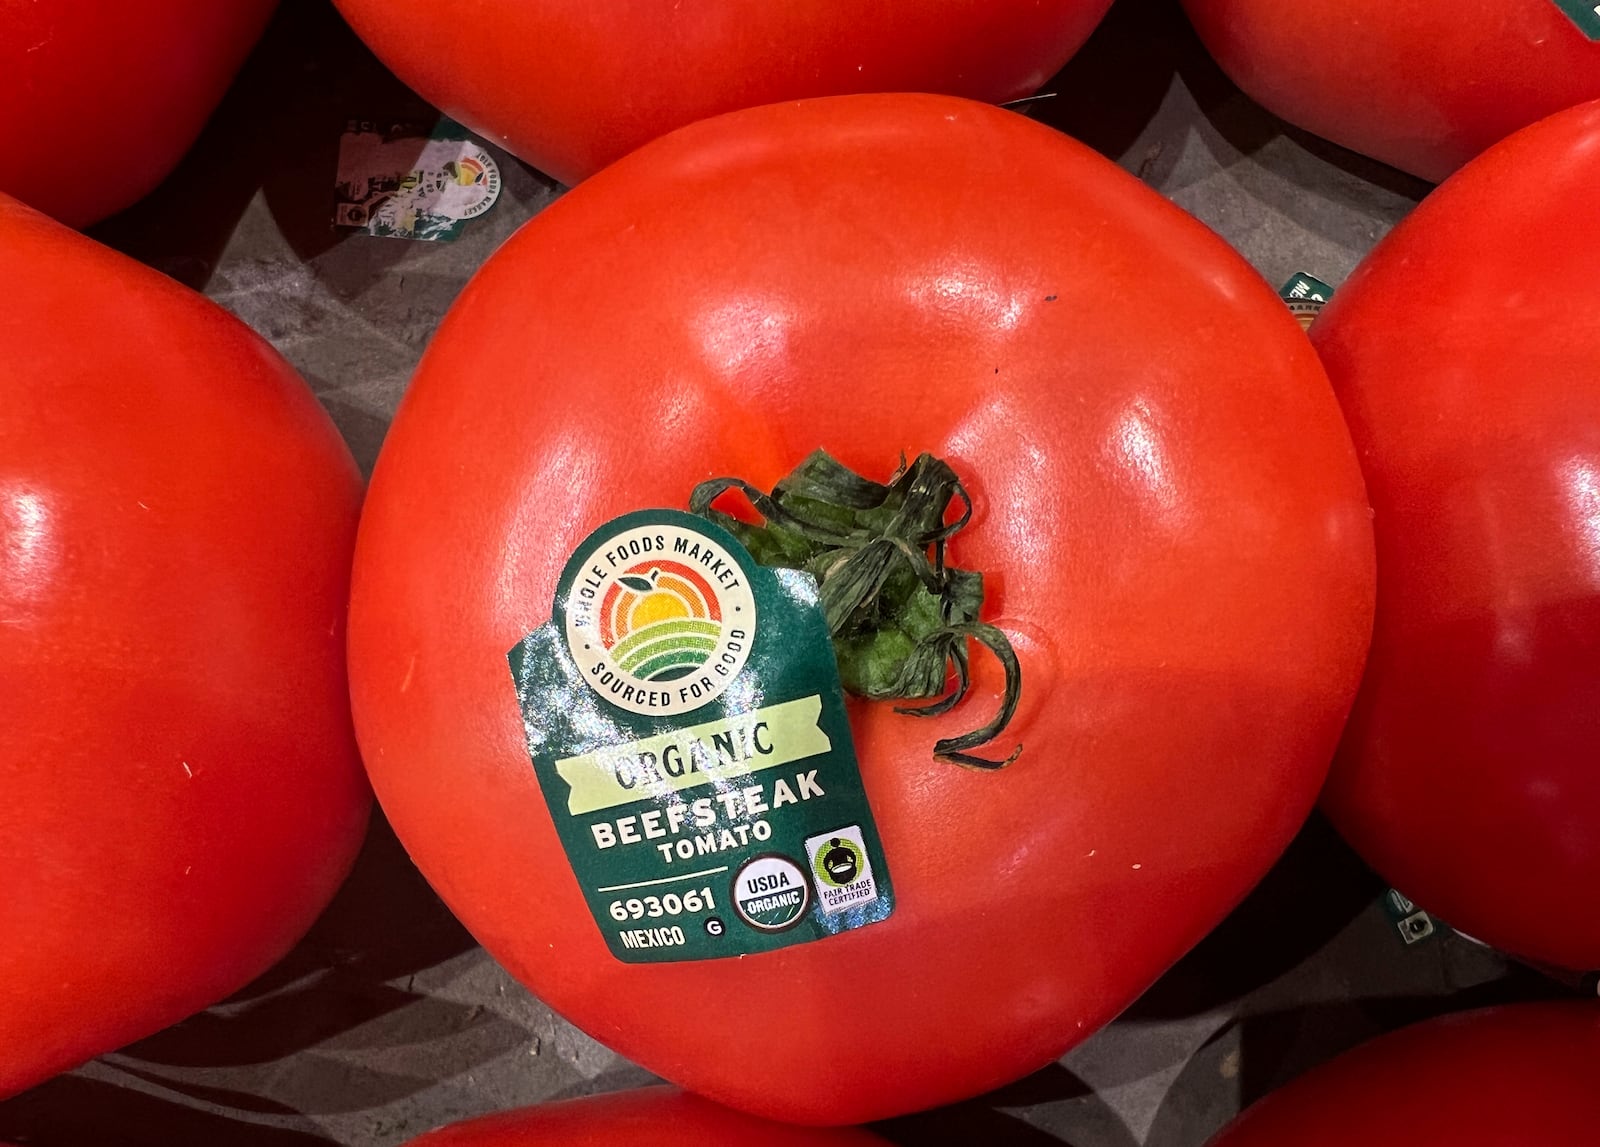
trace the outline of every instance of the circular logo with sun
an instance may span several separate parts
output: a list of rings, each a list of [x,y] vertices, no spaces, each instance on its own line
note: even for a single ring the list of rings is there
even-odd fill
[[[455,155],[440,164],[437,175],[435,213],[456,220],[468,220],[484,214],[493,206],[501,191],[501,176],[497,163],[487,151],[468,142],[453,145],[459,149]]]
[[[592,539],[588,557],[574,572],[565,600],[565,637],[586,684],[610,702],[637,713],[671,715],[692,711],[722,695],[748,660],[756,619],[756,604],[743,567],[723,545],[700,530],[686,514],[686,522],[638,525]]]

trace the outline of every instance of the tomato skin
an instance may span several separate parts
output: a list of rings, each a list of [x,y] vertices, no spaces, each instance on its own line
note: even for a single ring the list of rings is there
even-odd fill
[[[569,186],[669,130],[724,112],[800,98],[873,91],[932,91],[1001,103],[1032,94],[1088,39],[1112,0],[879,0],[867,6],[852,0],[706,0],[690,5],[668,0],[484,0],[465,18],[458,9],[424,0],[334,0],[344,16],[387,66],[434,104]]]
[[[1313,1071],[1255,1104],[1208,1145],[1219,1147],[1412,1147],[1425,1127],[1424,1142],[1464,1147],[1592,1147],[1600,1120],[1600,1090],[1594,1086],[1594,1064],[1600,1061],[1600,1005],[1576,1002],[1509,1006],[1447,1016],[1387,1034]]]
[[[191,146],[271,16],[277,0],[140,0],[0,0],[0,189],[76,228],[89,225],[134,203],[162,181]]]
[[[1442,5],[1431,0],[1344,0],[1336,5],[1288,5],[1272,0],[1182,0],[1206,47],[1238,86],[1273,113],[1316,134],[1428,180],[1439,181],[1498,140],[1550,114],[1600,96],[1600,42],[1590,41],[1552,0],[1476,0]]]
[[[1380,575],[1378,615],[1369,670],[1324,802],[1339,828],[1377,870],[1419,904],[1480,939],[1524,957],[1579,970],[1600,968],[1600,916],[1581,910],[1600,883],[1600,614],[1600,341],[1600,325],[1572,288],[1600,261],[1600,244],[1586,224],[1600,170],[1600,103],[1555,116],[1496,147],[1444,185],[1371,254],[1312,329],[1361,453],[1375,512]]]
[[[1046,1064],[1115,1015],[1238,902],[1294,834],[1318,790],[1364,660],[1374,578],[1368,514],[1354,455],[1314,353],[1267,285],[1207,229],[1080,145],[1010,112],[940,96],[852,96],[765,107],[684,128],[602,173],[529,223],[470,282],[423,360],[381,456],[360,535],[352,600],[351,669],[358,733],[379,796],[412,856],[459,916],[513,973],[577,1025],[653,1071],[725,1104],[791,1122],[859,1123],[976,1094]],[[894,916],[860,931],[735,961],[626,966],[610,956],[561,849],[529,761],[505,651],[550,616],[555,580],[572,549],[597,525],[640,506],[684,505],[697,481],[728,473],[768,486],[818,445],[869,477],[886,478],[900,450],[945,456],[968,481],[978,508],[950,560],[988,575],[988,614],[1017,644],[1026,680],[1012,737],[1027,746],[1019,763],[991,775],[933,761],[930,747],[997,705],[999,670],[977,655],[974,695],[949,716],[917,721],[865,702],[851,709],[856,748],[897,891]],[[535,313],[523,303],[535,282],[563,283]]]
[[[885,1141],[863,1130],[806,1128],[768,1122],[724,1108],[699,1097],[667,1087],[654,1087],[559,1102],[479,1118],[432,1132],[413,1141],[414,1147],[624,1147],[631,1144],[659,1147],[883,1147]]]
[[[0,935],[0,1096],[171,1024],[237,989],[275,962],[310,925],[353,863],[370,807],[348,716],[341,634],[361,483],[350,454],[304,383],[263,340],[209,301],[12,201],[0,196],[0,346],[0,693]]]

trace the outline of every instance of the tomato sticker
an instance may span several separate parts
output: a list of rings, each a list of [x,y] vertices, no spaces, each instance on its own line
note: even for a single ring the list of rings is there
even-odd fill
[[[459,126],[445,119],[431,131],[404,124],[386,126],[352,120],[341,139],[338,159],[335,221],[338,226],[362,229],[374,236],[429,241],[452,241],[460,236],[468,222],[489,212],[501,194],[502,178],[497,162],[488,150]]]
[[[1593,5],[1583,0],[1553,0],[1557,5],[1590,40],[1600,41],[1600,5]]]
[[[1280,289],[1279,294],[1303,328],[1308,330],[1333,295],[1333,288],[1322,280],[1304,272],[1299,272],[1292,276]]]
[[[833,648],[814,579],[798,571],[760,567],[730,532],[693,514],[655,509],[623,516],[591,534],[571,557],[558,584],[552,618],[508,653],[532,763],[567,856],[612,954],[629,964],[707,959],[768,951],[876,923],[893,911],[888,868],[859,774]]]
[[[1409,947],[1430,939],[1446,930],[1441,923],[1397,890],[1389,889],[1381,899],[1381,905],[1404,944]]]

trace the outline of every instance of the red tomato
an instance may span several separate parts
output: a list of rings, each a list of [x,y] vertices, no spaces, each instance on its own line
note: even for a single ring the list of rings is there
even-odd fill
[[[812,1129],[773,1123],[726,1109],[693,1095],[661,1086],[578,1099],[494,1115],[435,1131],[414,1141],[415,1147],[615,1147],[633,1144],[667,1147],[883,1147],[884,1141],[868,1132],[851,1129]]]
[[[1337,1059],[1260,1101],[1210,1143],[1213,1147],[1411,1147],[1420,1142],[1469,1147],[1593,1147],[1600,1122],[1600,1089],[1595,1086],[1595,1064],[1600,1061],[1600,1006],[1588,1002],[1513,1006],[1447,1016],[1386,1035]]]
[[[1600,462],[1600,324],[1577,289],[1600,261],[1600,238],[1589,224],[1600,167],[1600,103],[1555,116],[1486,154],[1434,194],[1372,253],[1313,327],[1313,337],[1339,393],[1364,464],[1375,512],[1380,578],[1377,622],[1368,674],[1326,796],[1327,809],[1356,848],[1406,895],[1476,937],[1520,955],[1580,970],[1600,968],[1600,915],[1589,909],[1600,877]]]
[[[1027,96],[1047,81],[1088,38],[1112,0],[778,0],[479,0],[469,12],[430,0],[334,0],[347,20],[388,66],[436,105],[564,183],[572,184],[671,129],[723,112],[803,97],[875,91],[934,91],[998,102]]]
[[[308,927],[353,863],[370,807],[347,711],[342,643],[347,574],[362,486],[337,432],[300,379],[256,334],[190,291],[0,196],[0,555],[0,936],[0,1096],[166,1026],[237,989],[275,962]]]
[[[1348,0],[1327,4],[1287,4],[1277,0],[1182,0],[1203,41],[1228,74],[1248,95],[1291,123],[1424,178],[1437,182],[1504,136],[1554,112],[1600,96],[1600,42],[1591,39],[1551,0],[1468,0],[1446,4],[1430,0]]]
[[[847,96],[742,112],[689,127],[619,163],[530,222],[470,283],[418,369],[379,464],[358,544],[350,640],[357,727],[378,793],[413,857],[465,923],[526,984],[579,1026],[658,1074],[733,1106],[794,1122],[862,1122],[974,1095],[1046,1064],[1110,1019],[1221,919],[1278,856],[1312,804],[1353,694],[1366,648],[1374,577],[1367,507],[1349,440],[1314,352],[1271,290],[1210,231],[1083,146],[1012,113],[947,97]],[[974,697],[947,717],[916,721],[863,701],[850,714],[862,772],[896,885],[895,914],[873,927],[738,960],[629,965],[611,957],[566,859],[532,769],[506,651],[550,615],[557,574],[592,528],[639,507],[684,506],[696,482],[730,473],[769,485],[819,445],[870,476],[886,478],[899,451],[933,450],[966,477],[977,508],[951,560],[989,575],[989,615],[1012,636],[1027,675],[1013,735],[1027,747],[1017,764],[986,774],[933,760],[934,737],[966,732],[998,702],[995,659],[977,656]]]
[[[163,180],[195,140],[270,17],[277,0],[49,0],[0,0],[0,189],[73,226],[85,226],[131,205]]]

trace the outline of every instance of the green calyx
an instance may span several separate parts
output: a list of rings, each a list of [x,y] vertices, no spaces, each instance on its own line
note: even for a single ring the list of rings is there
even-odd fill
[[[934,757],[973,768],[996,769],[1013,762],[1021,752],[1020,744],[1003,761],[976,756],[969,752],[996,739],[1013,717],[1021,692],[1021,666],[1005,633],[978,619],[984,596],[983,575],[946,564],[948,542],[971,521],[971,500],[951,466],[925,452],[907,466],[904,459],[887,485],[868,480],[818,449],[767,494],[737,478],[718,478],[698,485],[691,495],[690,510],[732,531],[760,565],[807,571],[819,581],[821,603],[833,638],[842,684],[847,691],[872,700],[933,700],[926,705],[898,707],[897,712],[924,717],[947,713],[963,700],[970,685],[970,643],[976,641],[994,653],[1005,669],[1005,690],[999,712],[978,730],[934,743]],[[755,526],[712,507],[729,490],[741,491],[765,522]],[[956,502],[961,512],[947,521]]]

